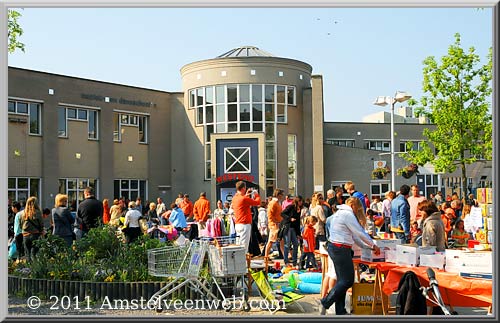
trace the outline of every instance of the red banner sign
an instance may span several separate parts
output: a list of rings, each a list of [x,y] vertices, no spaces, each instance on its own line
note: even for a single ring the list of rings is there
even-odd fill
[[[249,174],[233,173],[229,174],[224,174],[216,178],[217,183],[221,183],[229,181],[239,180],[243,180],[254,183],[254,176]]]

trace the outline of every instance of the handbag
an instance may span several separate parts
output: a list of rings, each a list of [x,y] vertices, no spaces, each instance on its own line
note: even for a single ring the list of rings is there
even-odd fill
[[[283,239],[286,234],[288,233],[289,225],[290,224],[286,223],[280,222],[278,233],[278,237],[277,235],[278,240],[279,240]]]

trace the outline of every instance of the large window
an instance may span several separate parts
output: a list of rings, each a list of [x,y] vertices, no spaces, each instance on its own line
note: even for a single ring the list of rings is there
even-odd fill
[[[370,184],[370,200],[371,200],[376,197],[379,197],[382,201],[385,197],[385,192],[389,191],[389,185],[390,187],[389,181],[385,180],[380,180],[382,181],[372,181]]]
[[[297,136],[289,133],[288,138],[288,190],[289,194],[295,196],[297,191]]]
[[[68,207],[70,207],[71,211],[76,211],[79,205],[84,199],[84,191],[86,187],[90,187],[94,189],[95,196],[98,198],[97,184],[98,180],[97,179],[79,178],[63,178],[59,180],[59,193],[68,195]]]
[[[8,114],[15,114],[29,117],[27,121],[30,135],[41,135],[41,104],[32,102],[22,101],[8,100]]]
[[[125,113],[121,113],[115,112],[113,121],[114,127],[113,133],[115,142],[121,142],[121,130],[122,126],[137,127],[138,129],[138,142],[144,144],[148,143],[148,116],[144,115]]]
[[[216,132],[231,132],[262,131],[262,122],[265,115],[265,121],[281,123],[287,123],[287,107],[296,105],[296,101],[295,86],[260,84],[229,84],[227,85],[211,86],[189,90],[189,108],[196,109],[196,125],[200,126],[214,123],[214,111],[215,113]]]
[[[123,198],[135,201],[139,196],[143,200],[148,200],[147,187],[147,181],[138,179],[114,179],[114,197],[119,198],[123,197]]]
[[[90,140],[98,140],[98,110],[87,109],[72,107],[58,106],[58,136],[64,138],[68,138],[68,121],[86,122],[88,126],[87,128],[88,138]]]
[[[354,147],[355,145],[355,140],[347,139],[334,139],[329,138],[325,139],[325,144],[338,146],[347,147]]]
[[[382,151],[390,151],[390,141],[374,140],[367,140],[365,143],[365,147],[366,149]]]
[[[204,127],[205,161],[205,180],[210,180],[211,174],[210,137],[212,133],[219,133],[264,132],[266,139],[266,181],[268,189],[268,193],[274,191],[276,179],[276,124],[287,123],[287,107],[296,105],[296,90],[294,86],[268,84],[229,84],[225,85],[210,86],[189,90],[189,108],[195,110],[195,125]]]
[[[406,152],[412,150],[422,150],[422,147],[420,146],[420,142],[415,140],[415,141],[406,140],[404,141],[400,141],[400,152]]]
[[[40,178],[12,177],[8,177],[8,198],[12,201],[18,201],[24,204],[29,196],[34,196],[40,199]]]

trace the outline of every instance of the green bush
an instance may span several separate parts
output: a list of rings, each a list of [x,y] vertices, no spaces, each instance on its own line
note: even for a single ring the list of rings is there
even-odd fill
[[[147,235],[140,236],[135,242],[127,245],[120,234],[109,226],[102,226],[95,229],[91,229],[85,237],[75,242],[70,249],[62,238],[50,234],[34,242],[39,249],[37,256],[31,261],[26,263],[22,261],[9,262],[9,274],[35,278],[69,280],[102,281],[152,281],[161,280],[161,278],[149,276],[147,253],[148,249],[159,248],[168,244],[152,238]]]

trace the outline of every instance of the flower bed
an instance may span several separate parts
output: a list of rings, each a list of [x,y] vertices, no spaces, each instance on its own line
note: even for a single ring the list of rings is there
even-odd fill
[[[68,248],[63,240],[56,236],[50,235],[35,242],[39,250],[34,260],[30,262],[20,261],[9,261],[8,294],[28,296],[37,295],[41,297],[58,296],[78,297],[82,301],[87,295],[92,300],[102,300],[106,297],[111,300],[116,299],[148,299],[174,278],[151,277],[148,273],[147,250],[169,245],[157,239],[153,239],[146,235],[142,236],[135,242],[129,245],[125,244],[115,230],[107,226],[90,230],[87,236],[75,242],[72,248]],[[193,299],[199,296],[195,291],[191,290],[188,283],[171,295],[171,299]]]

